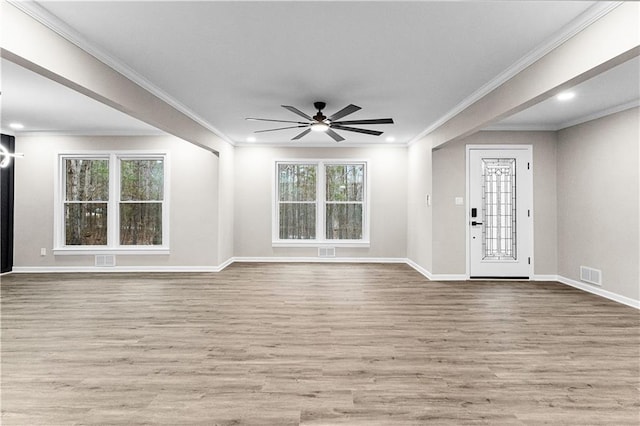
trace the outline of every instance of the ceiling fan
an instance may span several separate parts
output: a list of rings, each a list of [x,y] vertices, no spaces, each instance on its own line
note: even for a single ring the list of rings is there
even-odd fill
[[[256,131],[253,133],[261,133],[296,128],[307,128],[296,136],[290,140],[296,140],[300,139],[312,131],[323,132],[327,134],[337,142],[346,140],[332,129],[361,133],[376,136],[380,135],[384,132],[373,130],[351,127],[351,125],[390,124],[394,123],[392,118],[354,120],[346,121],[338,121],[338,120],[361,109],[361,107],[351,104],[340,110],[329,117],[325,116],[322,111],[326,106],[326,102],[314,102],[314,106],[318,111],[313,117],[292,106],[286,105],[280,105],[284,108],[308,120],[307,122],[256,118],[247,118],[247,120],[286,123],[291,123],[296,124],[291,126]]]

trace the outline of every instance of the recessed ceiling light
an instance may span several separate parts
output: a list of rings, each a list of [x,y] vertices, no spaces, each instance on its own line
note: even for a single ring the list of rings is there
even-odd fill
[[[10,123],[9,126],[12,129],[16,130],[20,130],[24,128],[24,125],[20,123]]]
[[[563,92],[557,95],[557,99],[561,101],[566,101],[574,98],[575,97],[575,93],[573,92]]]
[[[395,140],[395,137],[390,136],[386,138],[386,142],[395,142],[396,138]]]
[[[252,136],[250,136],[246,138],[246,141],[249,142],[256,142],[256,138]]]

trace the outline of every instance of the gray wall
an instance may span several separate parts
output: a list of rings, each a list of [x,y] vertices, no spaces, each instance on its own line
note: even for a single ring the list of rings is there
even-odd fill
[[[556,175],[556,132],[480,132],[461,140],[447,144],[433,152],[433,268],[431,272],[438,274],[466,274],[466,199],[464,205],[454,205],[455,197],[465,197],[466,161],[466,144],[529,144],[533,145],[534,235],[534,274],[539,275],[555,275],[557,270]]]
[[[556,132],[481,132],[432,152],[425,139],[408,147],[315,148],[235,147],[224,153],[225,165],[215,155],[174,137],[16,137],[16,149],[26,155],[16,163],[15,267],[58,267],[93,266],[93,256],[52,256],[53,234],[53,193],[57,153],[81,150],[167,150],[171,157],[171,255],[119,255],[118,266],[179,267],[217,266],[232,257],[317,257],[316,248],[272,248],[271,243],[271,210],[274,160],[291,158],[348,158],[368,160],[371,186],[371,246],[367,248],[337,248],[337,256],[347,258],[408,258],[424,270],[436,274],[465,274],[465,206],[456,206],[453,198],[465,195],[465,145],[470,144],[533,144],[534,190],[535,275],[558,275],[578,281],[579,265],[589,266],[602,270],[604,290],[635,299],[640,299],[638,262],[640,258],[639,201],[639,112],[636,108]],[[426,194],[432,194],[432,206],[426,206]],[[48,256],[40,256],[41,247],[47,248]]]
[[[171,136],[137,137],[16,137],[16,149],[25,154],[16,166],[15,217],[15,267],[61,267],[94,266],[94,256],[52,255],[54,227],[53,220],[55,175],[57,155],[62,152],[97,150],[105,151],[118,150],[166,150],[170,156],[170,245],[171,251],[169,255],[117,255],[117,266],[150,266],[159,267],[218,266],[218,158],[210,152]],[[40,248],[47,248],[47,256],[40,256]]]
[[[407,256],[409,260],[419,267],[428,272],[432,272],[432,253],[433,207],[426,204],[426,195],[432,196],[432,151],[430,142],[423,139],[411,145],[408,150],[408,179],[407,202],[408,209],[407,216]]]
[[[558,135],[558,274],[578,281],[580,265],[602,270],[602,289],[637,300],[640,299],[639,278],[639,190],[639,109],[635,108],[560,131]]]
[[[230,145],[225,145],[220,147],[218,163],[218,254],[217,265],[222,265],[233,258],[234,254],[234,222],[235,218],[234,207],[235,190],[234,186],[235,148]]]
[[[275,160],[290,159],[350,159],[368,160],[368,168],[370,187],[370,248],[336,248],[336,257],[363,258],[406,258],[407,206],[407,151],[405,147],[391,147],[387,146],[360,148],[309,148],[261,147],[244,146],[235,148],[235,257],[318,257],[317,248],[272,248],[272,193],[274,166]]]

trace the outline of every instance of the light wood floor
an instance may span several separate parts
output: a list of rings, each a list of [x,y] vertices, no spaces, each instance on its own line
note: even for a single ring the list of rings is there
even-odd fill
[[[640,421],[640,316],[637,310],[554,283],[526,282],[430,282],[405,265],[296,264],[235,264],[218,274],[96,274],[10,275],[2,278],[1,395],[3,425],[123,424],[390,425],[540,424],[611,425],[638,425]]]

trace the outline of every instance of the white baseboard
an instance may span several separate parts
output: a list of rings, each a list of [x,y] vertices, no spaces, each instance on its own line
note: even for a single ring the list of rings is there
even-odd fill
[[[416,263],[414,261],[410,259],[406,259],[406,263],[411,267],[428,279],[434,281],[433,276],[430,271],[429,271]]]
[[[640,309],[640,301],[605,290],[601,288],[577,281],[561,276],[549,274],[540,274],[531,276],[531,281],[541,281],[558,282],[587,292],[625,305],[633,308]],[[457,274],[433,274],[410,259],[406,259],[406,263],[431,281],[455,281],[468,280],[467,275]]]
[[[273,263],[406,263],[407,260],[403,258],[389,258],[347,257],[235,257],[232,259],[236,262]]]
[[[84,266],[47,266],[45,267],[14,267],[12,272],[15,273],[85,273],[141,273],[164,272],[218,272],[224,269],[219,266],[122,266],[106,267]]]
[[[608,291],[601,288],[567,278],[559,275],[556,280],[561,283],[608,299],[640,310],[640,300],[637,300]]]
[[[234,263],[235,259],[234,257],[231,257],[225,261],[218,266],[216,271],[214,272],[219,272],[223,270],[229,266]]]
[[[468,280],[468,276],[464,274],[434,274],[429,271],[416,263],[410,259],[406,259],[406,263],[414,269],[420,273],[428,279],[432,281],[464,281]]]

